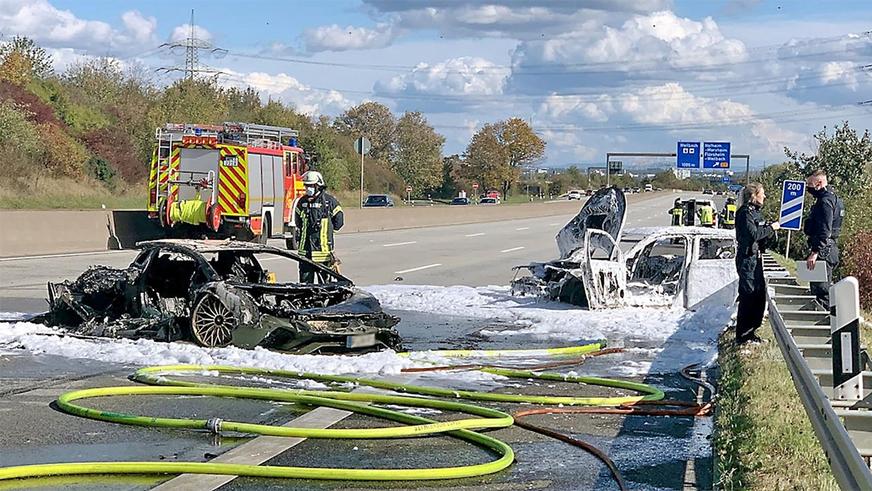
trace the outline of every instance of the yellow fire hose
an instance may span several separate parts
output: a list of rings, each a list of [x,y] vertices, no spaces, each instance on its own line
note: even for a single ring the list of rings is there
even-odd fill
[[[339,468],[316,468],[187,462],[90,462],[29,465],[0,468],[0,480],[56,476],[113,474],[216,474],[255,477],[345,480],[428,480],[472,477],[495,473],[510,466],[514,459],[513,449],[504,442],[470,430],[512,426],[513,418],[505,412],[461,402],[456,399],[496,402],[610,406],[631,402],[661,400],[665,394],[658,389],[642,383],[594,377],[568,376],[556,373],[539,373],[523,370],[483,368],[482,371],[500,376],[595,385],[636,391],[641,395],[606,397],[561,397],[462,391],[355,377],[229,366],[172,365],[138,369],[131,378],[147,385],[83,389],[62,394],[57,401],[59,409],[74,415],[109,422],[150,427],[239,432],[251,434],[311,438],[392,438],[444,434],[466,441],[491,451],[498,458],[486,463],[452,467],[367,469]],[[357,429],[318,429],[277,426],[211,419],[164,418],[98,410],[77,404],[79,400],[110,396],[139,396],[143,395],[178,395],[228,397],[300,403],[310,406],[326,406],[402,423],[407,426]],[[331,383],[350,383],[403,393],[437,397],[454,400],[354,392],[254,388],[204,384],[171,378],[172,374],[193,374],[214,372],[310,380]],[[442,422],[374,406],[368,403],[425,408],[464,413],[473,417]],[[603,348],[601,343],[555,351],[551,354],[577,354]]]

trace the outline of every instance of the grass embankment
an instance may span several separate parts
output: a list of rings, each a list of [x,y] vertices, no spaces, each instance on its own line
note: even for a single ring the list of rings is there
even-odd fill
[[[722,336],[719,351],[720,373],[720,394],[715,421],[715,435],[714,442],[718,487],[727,490],[773,490],[792,489],[815,490],[837,490],[838,488],[797,393],[769,324],[765,322],[758,332],[768,343],[756,347],[739,349],[735,347],[733,330]],[[779,255],[778,260],[789,267],[794,267]]]
[[[101,209],[104,205],[108,209],[141,209],[146,207],[147,191],[145,184],[127,186],[113,191],[96,182],[89,183],[70,179],[56,179],[42,178],[37,181],[29,183],[27,188],[17,188],[7,183],[0,185],[0,209]]]

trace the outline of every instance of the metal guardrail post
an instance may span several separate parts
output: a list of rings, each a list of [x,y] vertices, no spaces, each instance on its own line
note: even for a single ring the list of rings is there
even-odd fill
[[[774,295],[767,293],[767,299],[770,322],[777,341],[805,410],[840,488],[844,490],[872,490],[872,472],[848,432],[842,421],[831,405],[816,377],[810,369],[777,307],[776,299],[779,295],[777,291]],[[851,368],[860,367],[857,363]]]
[[[860,351],[859,330],[859,284],[857,279],[853,277],[848,277],[831,286],[830,291],[831,306],[830,313],[833,353],[833,385],[835,399],[858,401],[863,399],[863,392],[862,363]]]

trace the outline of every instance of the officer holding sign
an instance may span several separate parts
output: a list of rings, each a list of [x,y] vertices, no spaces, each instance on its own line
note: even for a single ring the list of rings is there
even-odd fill
[[[832,279],[832,273],[839,263],[839,252],[836,241],[839,236],[845,211],[843,202],[828,186],[827,176],[824,170],[818,169],[808,176],[806,189],[816,200],[805,222],[803,230],[807,237],[810,251],[806,261],[809,271],[817,267],[827,267],[827,282],[810,282],[810,292],[817,297],[818,302],[825,308],[829,309],[829,289]],[[824,264],[817,264],[823,259]]]

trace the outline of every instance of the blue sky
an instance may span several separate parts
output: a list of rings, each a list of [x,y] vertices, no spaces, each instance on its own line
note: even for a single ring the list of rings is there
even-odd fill
[[[0,0],[0,41],[13,35],[28,35],[52,52],[59,72],[72,63],[103,55],[118,58],[125,66],[140,65],[150,69],[184,63],[180,53],[158,48],[162,44],[187,35],[190,10],[194,8],[196,36],[230,52],[222,58],[201,54],[201,64],[222,71],[221,84],[254,87],[265,97],[278,98],[310,114],[334,115],[367,99],[385,103],[397,113],[420,110],[446,139],[445,153],[461,153],[475,130],[485,123],[513,116],[527,118],[547,143],[547,166],[600,162],[608,151],[673,151],[677,140],[732,140],[735,153],[750,153],[755,164],[782,161],[784,145],[809,153],[815,150],[810,134],[846,119],[859,129],[872,127],[872,106],[856,105],[872,98],[872,56],[872,2],[867,0],[779,1],[757,0],[407,0],[264,1],[146,1]],[[167,84],[178,74],[156,75],[155,83]]]

